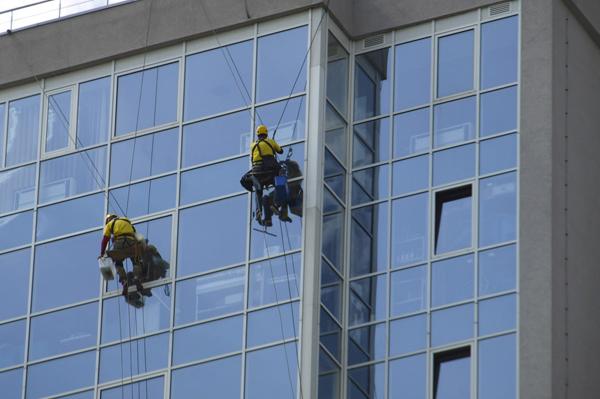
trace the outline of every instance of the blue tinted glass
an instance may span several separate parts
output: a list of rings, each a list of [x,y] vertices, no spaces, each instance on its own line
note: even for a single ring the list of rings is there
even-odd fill
[[[355,125],[354,127],[353,150],[353,166],[356,167],[375,163],[389,159],[390,134],[389,129],[389,118],[383,118],[377,120]]]
[[[257,102],[281,97],[304,90],[306,82],[306,64],[305,60],[308,30],[305,26],[258,38],[257,63]]]
[[[385,394],[385,363],[380,363],[373,366],[361,367],[348,370],[349,382],[349,399],[371,398],[374,399],[383,399]],[[369,396],[364,396],[366,392]]]
[[[25,337],[26,319],[14,322],[0,325],[0,368],[10,367],[24,362]]]
[[[3,277],[3,282],[4,286],[0,293],[0,320],[16,317],[27,313],[29,277],[30,265],[30,249],[22,250],[0,255],[0,273]]]
[[[323,194],[323,212],[325,213],[338,212],[342,210],[342,206],[338,200],[334,197],[331,191],[328,187],[324,185]]]
[[[207,120],[184,126],[183,131],[183,144],[182,155],[183,159],[182,166],[186,167],[244,153],[249,152],[252,136],[250,129],[250,114],[246,111],[239,112]],[[206,145],[211,142],[218,136],[218,145]]]
[[[478,398],[483,399],[514,399],[517,397],[516,370],[516,338],[514,334],[494,338],[480,341],[479,346],[479,363],[478,372],[479,376],[478,387]]]
[[[178,267],[177,272],[178,276],[183,276],[197,272],[202,272],[243,261],[245,257],[245,249],[248,213],[247,195],[235,197],[180,211],[179,226]],[[227,236],[227,240],[222,239]]]
[[[97,335],[98,313],[98,302],[80,306],[32,318],[30,330],[30,339],[29,360],[35,360],[63,353],[75,351],[96,345]]]
[[[37,240],[42,240],[100,226],[102,224],[104,213],[104,196],[102,192],[94,195],[59,203],[38,209],[37,230],[36,236]]]
[[[39,202],[42,203],[64,199],[75,195],[100,189],[105,188],[105,174],[107,157],[106,154],[106,147],[99,148],[42,162],[40,176]]]
[[[332,267],[324,260],[322,260],[321,267],[321,302],[338,321],[341,320],[342,286],[341,280],[337,273],[334,272]]]
[[[359,205],[363,203],[371,202],[389,196],[389,183],[388,179],[389,173],[389,165],[384,165],[353,172],[352,177],[352,205]]]
[[[517,158],[517,134],[511,134],[480,142],[480,174],[485,174],[516,167]]]
[[[290,399],[296,398],[297,364],[297,356],[298,356],[296,343],[290,343],[282,345],[248,353],[246,361],[246,399],[262,399],[267,398]]]
[[[466,179],[474,176],[475,172],[475,144],[469,144],[434,153],[433,166],[433,182],[435,186]]]
[[[264,234],[264,227],[258,224],[257,220],[253,218],[252,224],[250,248],[251,252],[251,259],[266,257],[270,257],[294,250],[300,248],[302,241],[302,219],[290,213],[292,219],[292,223],[284,223],[275,218],[273,219],[274,227],[271,234],[277,234],[275,236]],[[299,265],[299,261],[297,261],[292,258],[292,262],[296,262],[296,265]]]
[[[341,212],[323,216],[323,233],[321,239],[321,250],[326,257],[336,269],[341,270],[344,266],[343,261],[344,263],[344,214]]]
[[[417,262],[426,259],[428,252],[428,215],[429,211],[428,198],[428,194],[426,193],[396,200],[392,202],[392,267],[395,267]]]
[[[240,267],[178,282],[176,286],[176,305],[175,324],[179,325],[241,311],[244,305],[245,267]]]
[[[325,144],[336,156],[344,164],[346,164],[346,144],[347,138],[346,129],[347,125],[343,118],[338,113],[329,103],[326,104],[325,125]],[[360,146],[362,142],[357,142],[354,146]],[[357,152],[361,152],[361,148],[357,147]],[[358,158],[362,155],[359,154],[354,157]]]
[[[11,170],[0,173],[0,180],[2,183],[2,189],[0,193],[0,213],[10,212],[25,208],[32,207],[35,202],[35,191],[36,165],[31,165]]]
[[[262,124],[266,125],[270,135],[276,133],[275,138],[279,144],[283,144],[303,138],[305,135],[305,96],[301,96],[295,98],[274,103],[256,108],[256,112],[255,125]]]
[[[345,199],[346,186],[345,185],[345,170],[342,165],[338,162],[328,149],[326,147],[325,151],[324,168],[324,181],[341,200]]]
[[[397,320],[390,322],[390,356],[394,356],[417,351],[427,348],[427,315],[425,314],[415,316]]]
[[[364,119],[378,115],[387,114],[390,110],[391,70],[391,48],[386,48],[357,56],[356,55],[355,74],[354,117],[355,121]]]
[[[433,312],[431,316],[431,346],[439,346],[468,339],[473,336],[473,328],[474,320],[473,303],[459,306]]]
[[[126,212],[129,218],[133,218],[161,211],[175,207],[176,198],[176,174],[136,184],[109,191],[109,212],[119,214]]]
[[[517,126],[517,86],[513,86],[508,88],[486,93],[481,95],[480,126],[480,136],[484,136],[515,130]]]
[[[111,92],[111,77],[106,77],[79,84],[77,121],[77,148],[90,146],[107,140],[110,126],[109,119]]]
[[[491,22],[482,25],[481,30],[481,88],[483,89],[517,81],[518,59],[518,16],[512,17]]]
[[[515,245],[511,245],[480,252],[479,257],[479,295],[486,295],[509,290],[515,289],[516,285],[516,249]]]
[[[299,325],[299,306],[297,301],[293,303],[286,304],[268,308],[253,312],[248,314],[247,337],[247,346],[251,347],[291,338],[297,336]]]
[[[249,293],[248,306],[252,307],[275,303],[297,297],[299,295],[301,267],[300,254],[293,254],[253,264],[250,267],[249,282]]]
[[[130,377],[134,375],[140,374],[157,370],[167,367],[167,363],[169,344],[169,334],[161,334],[132,341],[122,344],[103,348],[100,352],[99,383]]]
[[[13,247],[29,244],[31,240],[33,220],[33,212],[29,211],[0,218],[0,236],[3,238],[0,241],[0,250],[4,250]]]
[[[393,194],[394,196],[424,189],[429,186],[429,155],[423,155],[425,156],[416,157],[397,162],[393,164]]]
[[[341,361],[341,327],[321,306],[319,323],[320,343],[339,361]]]
[[[228,399],[239,399],[240,395],[241,367],[241,356],[232,357],[190,367],[175,370],[172,372],[171,385],[171,399],[187,399],[196,396],[200,392],[207,397],[211,398]]]
[[[457,399],[470,398],[471,384],[471,360],[470,356],[464,356],[462,357],[436,360],[435,369],[435,383],[434,390],[436,399]],[[440,356],[443,356],[443,351]]]
[[[426,399],[426,390],[427,360],[425,355],[416,355],[390,362],[389,367],[389,398],[398,398],[405,397],[413,399]]]
[[[177,108],[178,76],[179,64],[175,62],[170,64],[122,76],[118,78],[116,113],[116,135],[121,135],[174,121],[177,119]]]
[[[388,266],[388,202],[382,204],[364,207],[352,211],[352,222],[350,254],[350,260],[351,276],[353,277],[380,271],[386,270]]]
[[[442,37],[438,40],[438,79],[437,96],[442,97],[466,91],[473,89],[474,73],[474,30],[467,31]]]
[[[214,114],[247,105],[251,103],[250,93],[252,89],[252,70],[253,44],[251,40],[219,48],[186,57],[184,112],[184,119],[189,120]]]
[[[322,373],[330,371],[339,371],[339,367],[334,362],[330,356],[322,349],[324,348],[319,348],[319,372]]]
[[[61,398],[59,399],[94,399],[94,391],[87,391],[85,392],[79,393],[71,395],[65,396],[61,396]],[[118,399],[121,399],[120,395]],[[120,392],[120,387],[119,389],[119,394]]]
[[[505,241],[514,240],[516,237],[516,174],[514,172],[480,180],[479,229],[479,246],[485,246]]]
[[[451,303],[473,298],[474,284],[474,262],[473,255],[467,255],[432,263],[432,306],[439,306]]]
[[[48,96],[48,106],[46,118],[46,136],[45,151],[49,152],[61,149],[67,147],[69,144],[69,131],[71,104],[71,90],[61,93]]]
[[[463,99],[452,101],[434,106],[434,146],[439,147],[462,142],[475,138],[476,104],[476,97],[468,97]]]
[[[424,266],[419,266],[402,270],[391,274],[391,304],[390,315],[393,317],[422,310],[427,306],[427,268]]]
[[[17,369],[9,371],[0,373],[0,391],[6,398],[15,399],[21,398],[22,393],[23,377],[23,369]]]
[[[4,123],[6,116],[6,107],[5,103],[0,103],[0,126],[2,126],[2,128],[0,128],[0,165],[4,165],[4,129],[5,123]]]
[[[393,154],[394,158],[421,152],[428,150],[430,146],[430,108],[424,108],[405,113],[394,116],[394,139]]]
[[[349,325],[355,325],[377,320],[381,320],[387,316],[387,275],[378,275],[380,276],[366,278],[352,281],[350,285],[349,320]]]
[[[165,292],[165,286],[157,287],[152,290],[153,297],[145,297],[144,307],[140,309],[135,309],[126,304],[124,300],[121,296],[114,297],[104,300],[102,314],[102,326],[101,343],[106,343],[154,332],[168,328],[170,321],[170,304],[171,302],[170,293]]]
[[[508,295],[485,300],[479,302],[479,335],[486,335],[514,329],[516,328],[516,299],[517,301],[516,295]]]
[[[319,375],[318,384],[318,398],[321,399],[335,398],[339,397],[339,372],[334,372],[336,373],[324,374]]]
[[[7,166],[11,166],[17,164],[33,160],[36,158],[38,151],[39,123],[40,101],[40,95],[33,96],[9,102],[8,117],[8,128],[7,133],[6,156],[5,161]]]
[[[43,397],[74,390],[94,385],[96,351],[91,351],[38,364],[28,367],[28,373],[26,393],[26,398],[31,399]]]
[[[141,398],[148,399],[163,399],[164,395],[164,380],[163,376],[158,378],[155,378],[121,386],[101,391],[100,399],[137,399]]]
[[[247,157],[243,157],[236,159],[184,172],[181,176],[181,183],[180,204],[187,204],[242,191],[244,190],[238,181],[249,167],[249,161]]]
[[[111,153],[110,184],[113,185],[128,182],[150,176],[171,171],[177,168],[178,136],[178,129],[171,129],[169,130],[160,132],[117,143],[112,146]]]
[[[326,91],[327,99],[333,103],[342,114],[346,115],[347,109],[348,75],[348,53],[344,48],[330,32],[328,35],[328,53],[327,74],[326,81],[327,87]]]
[[[241,351],[243,343],[243,318],[238,316],[195,326],[175,331],[174,335],[173,350],[173,364],[176,365],[234,352]]]
[[[386,354],[387,340],[386,331],[387,327],[385,323],[363,327],[355,329],[349,330],[348,335],[348,365],[352,365],[384,358]]]
[[[436,226],[435,249],[435,254],[441,254],[465,248],[471,247],[472,243],[472,196],[468,196],[459,198],[441,198],[443,194],[438,191],[436,202]]]
[[[395,77],[395,110],[399,110],[417,106],[429,102],[431,94],[431,38],[426,38],[396,46]]]

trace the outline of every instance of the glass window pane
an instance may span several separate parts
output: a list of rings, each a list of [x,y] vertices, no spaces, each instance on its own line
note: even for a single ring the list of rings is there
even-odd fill
[[[356,368],[348,370],[349,382],[349,399],[360,399],[364,398],[383,399],[385,394],[385,363],[378,363],[380,364],[369,366]]]
[[[486,295],[515,289],[516,285],[516,245],[511,245],[484,251],[479,253],[479,295]]]
[[[388,202],[385,203],[356,209],[352,211],[352,224],[350,252],[350,271],[351,277],[353,277],[380,271],[386,270],[388,266]]]
[[[430,108],[424,108],[402,114],[394,115],[394,139],[393,154],[394,158],[405,156],[429,150],[430,146]]]
[[[518,27],[519,21],[517,16],[482,24],[481,29],[481,88],[483,89],[517,81],[518,61]]]
[[[301,270],[300,254],[293,254],[257,263],[250,265],[249,280],[249,292],[248,307],[254,307],[279,302],[298,297],[300,288],[300,278]]]
[[[486,335],[514,329],[516,328],[516,314],[517,300],[516,295],[508,295],[485,300],[479,302],[479,335]]]
[[[274,220],[275,227],[279,223],[279,228],[272,233],[277,235],[275,236],[264,234],[264,227],[258,224],[255,218],[252,221],[252,229],[250,232],[250,254],[252,259],[267,257],[271,257],[292,251],[300,248],[302,244],[302,219],[290,214],[293,223],[285,223],[275,219]],[[293,257],[291,262],[295,262]],[[285,235],[285,240],[282,239]]]
[[[470,30],[463,32],[450,35],[439,38],[438,45],[438,78],[437,97],[443,97],[473,89],[474,73],[474,31]]]
[[[122,214],[126,211],[129,218],[133,218],[170,209],[175,207],[176,188],[177,180],[176,175],[168,176],[127,186],[109,191],[109,212],[117,214]]]
[[[326,126],[325,139],[325,143],[328,149],[332,151],[341,162],[345,165],[346,163],[346,154],[347,150],[346,147],[347,135],[346,130],[347,124],[333,107],[327,102],[326,107],[325,122]]]
[[[514,240],[516,237],[516,174],[513,172],[480,180],[479,229],[479,246],[485,246],[505,241]]]
[[[474,262],[473,255],[462,256],[432,263],[432,306],[436,307],[451,303],[465,300],[473,298],[474,284]]]
[[[178,325],[211,318],[241,311],[244,305],[245,267],[240,267],[178,282],[176,286],[176,305],[175,324]]]
[[[346,190],[345,183],[345,170],[343,167],[335,158],[327,148],[325,148],[324,171],[324,181],[341,200],[345,200],[345,194]]]
[[[473,139],[475,137],[476,105],[476,97],[468,97],[463,99],[447,102],[434,106],[434,147],[439,147],[459,143]]]
[[[248,211],[247,196],[243,195],[187,209],[180,211],[178,250],[178,265],[177,272],[178,276],[183,276],[198,272],[204,272],[224,266],[241,262],[245,259]],[[222,239],[227,236],[227,240]]]
[[[378,360],[385,357],[387,346],[386,323],[379,324],[353,329],[348,331],[348,364],[349,366],[370,361]]]
[[[449,183],[470,178],[474,176],[475,172],[475,144],[456,147],[434,153],[433,166],[433,182],[435,186]]]
[[[348,53],[331,33],[328,33],[328,46],[327,83],[327,90],[326,88],[327,97],[344,116],[347,112],[348,72]]]
[[[389,367],[389,398],[398,398],[405,397],[413,399],[426,399],[426,390],[427,362],[426,355],[418,355],[396,360],[390,362]]]
[[[69,145],[69,135],[71,116],[71,90],[61,93],[48,96],[48,108],[46,124],[46,135],[45,152],[50,152],[65,148]]]
[[[454,251],[472,246],[472,189],[470,185],[442,191],[436,193],[435,246],[435,254],[441,254]]]
[[[103,383],[108,381],[121,380],[135,375],[162,369],[167,367],[169,343],[169,334],[161,334],[132,341],[117,345],[107,347],[100,349],[99,382]]]
[[[106,147],[99,148],[45,161],[41,163],[40,188],[39,201],[42,203],[64,199],[76,195],[104,188],[106,183],[105,174],[107,157],[106,152]]]
[[[43,240],[83,230],[101,226],[104,215],[104,193],[100,193],[94,195],[59,203],[38,209],[37,229],[36,236],[37,240]]]
[[[44,397],[74,390],[94,385],[96,354],[95,350],[30,366],[28,370],[26,394],[26,398],[30,399]]]
[[[251,40],[192,55],[186,58],[184,113],[184,117],[186,121],[249,105],[251,101],[253,44]]]
[[[514,399],[517,397],[516,370],[517,359],[516,358],[516,336],[514,334],[494,338],[485,340],[479,342],[478,398],[483,399]]]
[[[471,397],[471,366],[470,347],[466,347],[444,352],[439,352],[434,354],[434,379],[433,394],[435,399],[462,399]]]
[[[18,321],[0,325],[0,368],[4,368],[24,363],[25,343],[25,338],[26,320],[20,320]]]
[[[150,399],[163,399],[164,395],[164,377],[159,377],[121,386],[101,391],[100,395],[100,399],[137,399],[141,398]]]
[[[239,399],[240,395],[241,367],[241,356],[235,356],[194,366],[175,370],[172,372],[171,387],[171,399],[188,399],[195,396],[200,392],[207,397],[211,398],[228,399]]]
[[[338,361],[341,361],[341,327],[321,306],[320,312],[319,327],[320,336],[319,336],[321,345],[325,347]]]
[[[77,148],[85,147],[107,141],[109,131],[110,127],[109,120],[111,93],[111,77],[106,77],[79,84],[77,122]]]
[[[10,212],[25,208],[33,207],[35,200],[35,193],[36,165],[31,165],[3,172],[0,172],[0,184],[3,188],[0,191],[0,213]]]
[[[355,73],[354,117],[355,122],[356,121],[383,114],[387,114],[390,110],[391,63],[390,48],[385,48],[356,56]]]
[[[177,168],[178,138],[178,128],[168,130],[148,135],[140,136],[133,139],[116,143],[112,145],[111,154],[110,183],[112,185],[124,183],[150,176],[171,171]]]
[[[415,316],[401,319],[390,322],[390,356],[395,356],[407,353],[414,352],[425,349],[427,346],[427,315],[425,314]]]
[[[353,146],[353,166],[356,167],[375,163],[389,159],[389,148],[390,144],[389,133],[389,118],[383,118],[377,120],[355,125],[354,127]]]
[[[517,159],[517,134],[512,134],[480,142],[480,174],[487,174],[502,170],[516,167]]]
[[[306,81],[306,56],[308,30],[306,26],[301,27],[261,37],[258,39],[257,60],[257,89],[257,101],[261,102],[267,100],[287,96],[291,93],[296,93],[305,89]]]
[[[513,86],[508,88],[482,94],[481,97],[480,123],[480,136],[486,136],[498,133],[515,130],[517,126],[517,86]]]
[[[432,312],[431,317],[431,346],[439,346],[465,340],[471,338],[473,334],[474,315],[473,304],[468,304],[459,306]]]
[[[3,277],[3,282],[4,286],[0,293],[0,320],[8,319],[19,316],[27,313],[30,263],[30,248],[18,251],[12,252],[0,255],[0,273]]]
[[[428,295],[427,294],[427,270],[426,266],[419,266],[398,271],[391,274],[391,306],[390,315],[393,317],[422,310],[427,306]]]
[[[117,86],[116,125],[116,136],[175,121],[177,117],[177,102],[179,62],[169,64],[118,77]]]
[[[395,111],[417,106],[429,102],[431,94],[431,38],[426,38],[396,46],[395,79]]]
[[[237,159],[183,172],[181,176],[181,181],[180,204],[187,204],[242,191],[244,190],[239,183],[239,179],[250,166],[248,157],[243,157]]]
[[[34,160],[37,156],[38,152],[39,123],[40,101],[40,95],[33,96],[9,102],[8,117],[7,146],[6,149],[6,166],[10,166],[21,163]]]
[[[322,258],[321,267],[321,303],[338,321],[342,320],[341,316],[342,296],[342,282],[339,276],[329,264],[329,263]]]
[[[255,110],[256,115],[255,120],[255,125],[262,124],[267,125],[270,136],[275,135],[276,139],[279,144],[285,144],[305,137],[305,96],[298,97],[258,107]],[[248,142],[248,149],[250,144]]]
[[[3,250],[31,243],[33,222],[33,212],[29,211],[0,218],[0,236],[3,238],[0,241],[0,250]]]
[[[35,317],[31,319],[30,335],[29,360],[36,360],[51,356],[74,351],[82,349],[96,345],[97,335],[98,313],[98,302],[93,303]]]
[[[89,391],[84,392],[66,396],[61,396],[60,399],[94,399],[94,391],[89,390],[91,391]],[[119,387],[119,393],[121,392]],[[121,396],[119,396],[119,399],[121,399]],[[130,398],[133,399],[135,398]]]
[[[393,164],[393,194],[394,196],[408,193],[428,188],[429,184],[429,155],[425,155],[397,162]]]
[[[298,356],[296,343],[294,342],[257,351],[249,352],[246,359],[246,377],[245,381],[246,385],[245,396],[246,399],[262,399],[267,398],[290,399],[296,398],[297,373],[297,358]]]
[[[392,267],[395,267],[418,262],[426,259],[428,252],[428,233],[429,195],[425,193],[396,200],[392,202]]]
[[[384,165],[353,172],[352,177],[352,205],[358,205],[384,198],[389,196],[389,183],[388,179],[389,173],[389,165]]]
[[[349,314],[349,325],[351,326],[383,319],[387,316],[387,275],[378,275],[380,276],[366,278],[352,281],[350,285]]]
[[[5,165],[4,164],[4,152],[5,154],[4,147],[4,137],[5,129],[6,107],[5,103],[0,103],[0,167]]]
[[[345,228],[344,219],[344,212],[339,212],[334,214],[326,215],[323,217],[322,236],[322,253],[331,263],[337,270],[343,270],[344,250],[343,245]]]
[[[299,301],[287,304],[281,305],[259,310],[248,314],[247,329],[247,347],[253,347],[298,336],[299,320]]]
[[[0,391],[8,398],[21,398],[22,393],[23,379],[23,369],[20,368],[18,369],[0,373]]]

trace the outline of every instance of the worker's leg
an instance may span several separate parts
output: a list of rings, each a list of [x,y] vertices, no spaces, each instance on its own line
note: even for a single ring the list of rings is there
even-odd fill
[[[273,225],[272,224],[272,215],[273,213],[271,207],[271,203],[270,198],[267,194],[262,197],[262,206],[264,218],[264,225],[268,227]]]

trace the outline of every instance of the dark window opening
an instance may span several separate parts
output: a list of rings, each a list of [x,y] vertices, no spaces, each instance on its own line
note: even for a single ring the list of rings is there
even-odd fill
[[[466,399],[470,398],[470,379],[471,369],[470,365],[471,361],[470,346],[467,346],[434,354],[434,374],[433,399]]]
[[[435,202],[435,253],[440,254],[470,247],[472,242],[472,186],[468,185],[437,192]]]

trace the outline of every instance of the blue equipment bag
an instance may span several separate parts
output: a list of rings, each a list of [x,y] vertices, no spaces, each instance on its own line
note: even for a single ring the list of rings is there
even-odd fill
[[[280,206],[287,205],[288,201],[287,180],[287,176],[275,176],[275,200]]]

